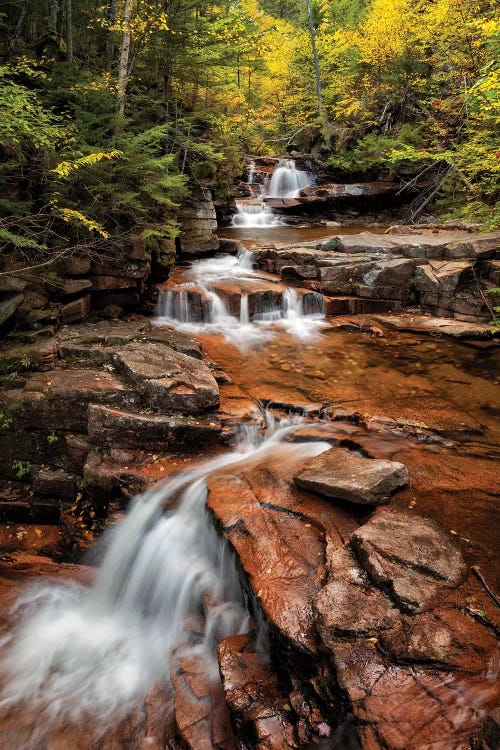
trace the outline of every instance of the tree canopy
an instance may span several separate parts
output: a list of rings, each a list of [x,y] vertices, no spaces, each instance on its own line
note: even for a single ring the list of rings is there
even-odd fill
[[[388,176],[423,185],[418,212],[433,202],[442,215],[479,220],[486,228],[499,224],[499,155],[495,134],[499,119],[500,34],[495,2],[478,0],[311,0],[311,29],[308,25],[307,0],[230,0],[215,2],[208,0],[6,0],[0,15],[0,180],[0,243],[20,253],[81,243],[119,242],[131,232],[151,238],[176,236],[176,206],[193,185],[209,185],[219,197],[229,197],[246,155],[267,155],[296,150],[321,154],[334,179],[349,180]],[[310,36],[316,41],[319,72],[317,81]],[[319,82],[322,107],[317,106]]]

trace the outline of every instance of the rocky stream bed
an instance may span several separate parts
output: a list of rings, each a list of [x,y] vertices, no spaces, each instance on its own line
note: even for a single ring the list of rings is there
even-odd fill
[[[132,497],[208,460],[231,459],[235,436],[243,432],[254,441],[275,423],[288,424],[282,443],[207,473],[207,518],[232,552],[250,616],[247,626],[218,640],[215,672],[197,648],[215,602],[204,591],[201,606],[181,623],[187,638],[173,649],[169,680],[149,685],[146,697],[125,716],[101,726],[91,713],[63,713],[59,723],[45,706],[39,713],[19,694],[0,707],[0,749],[163,750],[167,748],[266,750],[314,747],[372,750],[490,750],[499,747],[498,678],[499,591],[498,566],[498,344],[487,321],[487,300],[473,293],[477,286],[498,283],[498,235],[432,233],[416,235],[401,231],[386,235],[344,235],[292,245],[269,242],[252,247],[254,267],[194,275],[191,267],[177,267],[160,292],[173,320],[130,315],[122,320],[95,320],[69,325],[28,343],[13,339],[1,349],[0,432],[0,588],[3,657],[7,660],[22,609],[9,608],[36,576],[92,586],[102,553],[85,560],[81,554],[106,527],[118,527]],[[164,504],[168,511],[181,502],[174,492]],[[89,641],[101,638],[99,628],[87,634]]]

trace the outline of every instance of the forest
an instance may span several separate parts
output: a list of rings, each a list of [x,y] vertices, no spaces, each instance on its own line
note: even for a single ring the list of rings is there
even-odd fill
[[[6,0],[0,12],[0,183],[0,252],[19,257],[49,273],[52,261],[83,246],[96,252],[133,234],[149,242],[177,235],[176,206],[197,184],[211,187],[216,197],[231,198],[236,177],[244,171],[244,157],[296,152],[318,154],[335,182],[388,178],[419,189],[416,215],[431,208],[441,217],[478,222],[486,231],[500,224],[498,128],[500,37],[496,3],[491,0],[318,0],[271,1],[115,0],[102,4],[93,0]]]

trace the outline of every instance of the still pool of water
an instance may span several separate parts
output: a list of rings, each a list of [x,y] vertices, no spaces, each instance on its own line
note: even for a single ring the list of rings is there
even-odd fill
[[[218,230],[219,237],[241,241],[246,244],[262,243],[291,244],[298,244],[311,241],[324,239],[336,235],[351,235],[366,232],[377,234],[385,234],[388,228],[384,226],[372,227],[357,225],[334,227],[328,226],[295,226],[277,225],[270,227],[223,227]]]

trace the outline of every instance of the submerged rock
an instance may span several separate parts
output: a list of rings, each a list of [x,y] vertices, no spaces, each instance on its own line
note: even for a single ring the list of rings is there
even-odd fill
[[[393,492],[408,483],[408,471],[404,465],[393,461],[370,459],[359,457],[348,450],[335,447],[308,462],[293,479],[298,486],[329,497],[348,501],[364,505],[379,505],[387,502]]]

